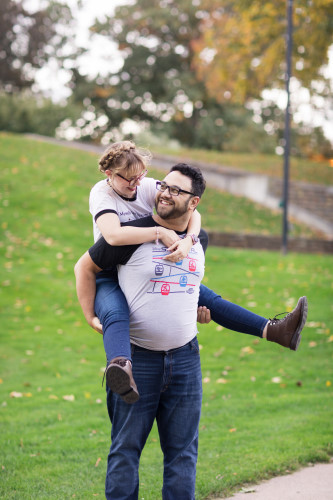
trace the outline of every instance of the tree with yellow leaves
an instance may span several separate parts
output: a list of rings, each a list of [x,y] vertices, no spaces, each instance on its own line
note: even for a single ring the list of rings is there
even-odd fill
[[[264,88],[283,88],[285,83],[286,17],[286,3],[278,0],[265,1],[253,0],[232,1],[202,0],[201,6],[205,15],[202,20],[201,29],[201,37],[193,41],[192,46],[196,53],[194,64],[198,77],[204,82],[207,89],[219,102],[229,101],[243,104],[250,98],[258,97]],[[322,70],[328,59],[328,50],[333,41],[333,0],[328,0],[294,1],[293,24],[293,74],[303,86],[324,96],[330,95],[329,82]]]

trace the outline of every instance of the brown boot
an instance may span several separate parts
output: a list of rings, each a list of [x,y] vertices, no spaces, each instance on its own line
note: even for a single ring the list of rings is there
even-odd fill
[[[307,298],[304,296],[299,299],[297,305],[294,310],[282,319],[278,319],[275,315],[274,319],[270,319],[267,325],[267,340],[277,343],[292,350],[297,350],[298,347],[301,340],[301,332],[305,324],[307,316],[308,306]]]
[[[135,403],[139,399],[139,395],[137,387],[133,378],[132,371],[132,367],[131,362],[127,359],[123,357],[118,357],[111,360],[107,367],[105,375],[107,384],[111,391],[120,395],[120,396],[126,403],[131,404]]]

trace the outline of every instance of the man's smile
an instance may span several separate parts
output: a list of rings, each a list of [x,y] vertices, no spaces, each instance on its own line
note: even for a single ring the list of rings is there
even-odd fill
[[[173,205],[173,202],[165,199],[160,199],[159,202],[160,204],[167,205]]]

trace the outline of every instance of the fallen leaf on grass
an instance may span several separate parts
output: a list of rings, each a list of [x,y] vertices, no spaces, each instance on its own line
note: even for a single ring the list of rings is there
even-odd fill
[[[316,347],[317,346],[317,342],[313,341],[310,341],[312,342],[308,342],[310,343],[308,344],[310,348]]]
[[[332,385],[331,381],[327,380],[329,381],[326,381],[326,387],[330,387]]]
[[[99,456],[95,464],[95,467],[98,467],[99,463],[100,463],[101,459]]]
[[[223,378],[218,378],[220,379],[217,379],[216,383],[223,384],[229,383],[228,382],[227,380]]]
[[[67,395],[63,396],[63,399],[67,401],[73,402],[75,400],[75,396],[73,395]]]
[[[49,399],[54,400],[58,400],[59,398],[55,395],[51,394],[50,396],[49,394]]]
[[[216,358],[221,356],[225,349],[223,346],[222,348],[221,348],[213,354]]]
[[[247,346],[241,349],[241,351],[242,353],[247,354],[253,354],[255,352],[254,349],[249,346]]]
[[[236,428],[232,428],[228,430],[230,431],[228,432],[232,433],[237,431],[237,429]]]
[[[19,398],[23,397],[23,394],[19,392],[13,391],[10,393],[10,397],[13,398]]]
[[[281,383],[281,377],[273,377],[271,380],[272,383],[276,383],[277,384]]]
[[[210,378],[209,377],[205,377],[203,380],[203,383],[209,383],[210,382]]]

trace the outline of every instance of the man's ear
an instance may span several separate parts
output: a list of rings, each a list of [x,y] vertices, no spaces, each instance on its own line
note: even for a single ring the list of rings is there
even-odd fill
[[[191,198],[189,206],[193,211],[195,210],[200,201],[200,198],[197,196],[195,196]]]

